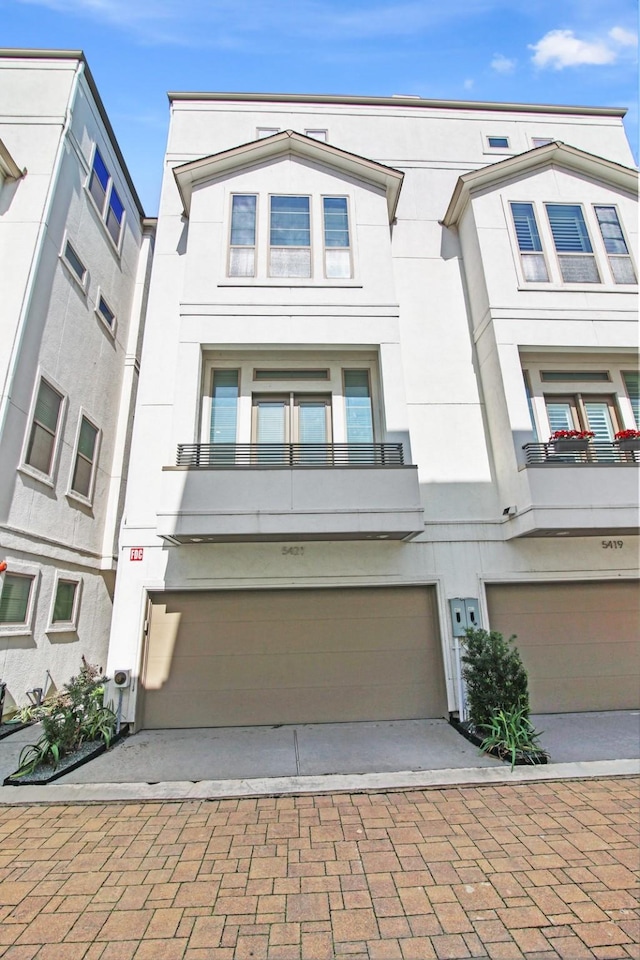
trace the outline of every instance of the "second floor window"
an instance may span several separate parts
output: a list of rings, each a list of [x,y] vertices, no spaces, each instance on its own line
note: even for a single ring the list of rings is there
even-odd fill
[[[46,380],[42,379],[39,386],[25,457],[25,463],[46,476],[50,476],[52,472],[63,403],[63,398]]]
[[[521,258],[522,269],[525,280],[530,281],[547,282],[549,279],[534,211],[533,204],[529,203],[511,203],[512,215]]]

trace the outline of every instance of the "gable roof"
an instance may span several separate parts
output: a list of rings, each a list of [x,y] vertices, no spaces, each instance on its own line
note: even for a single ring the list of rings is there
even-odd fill
[[[606,182],[632,192],[636,192],[638,171],[557,141],[495,163],[461,176],[458,180],[446,212],[441,222],[446,226],[451,226],[457,223],[471,196],[476,190],[499,185],[502,181],[549,166],[562,167]]]
[[[185,215],[189,215],[193,185],[205,179],[216,177],[231,171],[283,156],[295,156],[318,162],[384,189],[386,194],[389,219],[390,223],[394,218],[404,174],[400,171],[290,130],[286,130],[270,136],[209,156],[185,163],[174,168],[173,172],[183,204]]]

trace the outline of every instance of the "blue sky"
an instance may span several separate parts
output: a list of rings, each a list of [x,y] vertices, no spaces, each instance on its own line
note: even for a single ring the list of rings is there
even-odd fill
[[[622,106],[630,110],[624,123],[636,155],[638,124],[637,83],[637,0],[279,0],[91,0],[0,0],[1,46],[83,49],[148,215],[157,213],[160,174],[168,121],[167,90],[326,93],[383,96],[398,93],[433,98]]]

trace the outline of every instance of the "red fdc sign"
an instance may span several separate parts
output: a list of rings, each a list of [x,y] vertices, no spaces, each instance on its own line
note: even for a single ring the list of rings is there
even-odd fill
[[[144,553],[144,548],[140,547],[134,547],[130,549],[130,561],[142,561]]]

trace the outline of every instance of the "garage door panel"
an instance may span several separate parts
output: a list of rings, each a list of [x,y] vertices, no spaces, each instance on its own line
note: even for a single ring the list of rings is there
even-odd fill
[[[177,691],[202,688],[217,691],[227,689],[231,684],[237,689],[263,689],[276,690],[283,686],[300,686],[323,687],[329,684],[338,687],[352,686],[350,679],[355,675],[367,686],[379,684],[381,677],[389,676],[400,677],[404,684],[420,683],[424,686],[429,680],[425,669],[416,677],[414,660],[408,661],[405,668],[398,667],[396,651],[386,651],[379,653],[339,653],[332,655],[321,653],[299,655],[235,656],[210,658],[204,671],[202,657],[175,657],[167,671],[164,658],[149,658],[147,689],[166,687]],[[157,686],[151,686],[155,677]]]
[[[397,719],[397,702],[402,699],[419,704],[419,710],[428,710],[423,687],[408,688],[387,685],[374,687],[355,686],[333,690],[314,688],[304,689],[305,719],[300,721],[300,689],[279,690],[278,723],[335,723],[338,715],[341,722]],[[246,725],[246,717],[251,716],[251,725],[274,725],[272,699],[259,690],[224,692],[217,693],[215,705],[210,701],[206,691],[176,693],[150,704],[144,712],[147,728],[161,728],[169,726],[200,727]],[[214,722],[217,717],[224,718],[224,722]],[[369,709],[363,708],[363,703],[369,703]]]
[[[637,663],[638,657],[637,651],[632,644],[615,644],[591,643],[580,645],[579,656],[576,655],[576,646],[562,645],[552,647],[548,645],[533,645],[519,651],[528,673],[541,679],[565,678],[570,679],[606,677],[618,677],[622,675],[621,664]]]
[[[517,635],[516,643],[529,676],[531,704],[534,712],[559,712],[613,709],[636,709],[639,705],[640,676],[638,583],[631,581],[587,582],[488,585],[487,600],[491,627],[507,636]]]
[[[144,670],[143,725],[149,727],[198,726],[299,722],[336,722],[353,719],[398,719],[446,715],[446,695],[433,588],[347,588],[343,590],[255,591],[211,593],[167,593],[152,597],[151,626]]]

